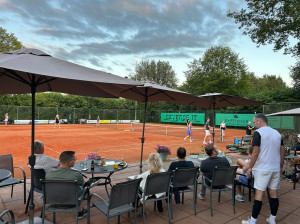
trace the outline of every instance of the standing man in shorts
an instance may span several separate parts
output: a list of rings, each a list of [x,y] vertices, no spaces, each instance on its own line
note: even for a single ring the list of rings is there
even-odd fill
[[[5,121],[5,126],[7,126],[9,115],[8,117],[8,112],[7,114],[6,112],[5,117],[4,123]]]
[[[210,138],[209,139],[209,143],[211,143],[210,132],[210,128],[209,121],[210,123],[210,118],[207,118],[207,122],[205,124],[205,135],[203,143],[206,144],[206,137]]]
[[[279,205],[278,195],[278,191],[280,182],[280,173],[283,166],[284,158],[284,148],[280,133],[268,126],[267,117],[263,114],[258,114],[253,117],[254,126],[258,129],[254,132],[252,144],[253,146],[253,151],[250,163],[247,164],[242,170],[247,174],[249,174],[256,162],[254,186],[256,190],[253,206],[251,219],[242,221],[242,224],[255,224],[261,209],[264,192],[268,189],[269,195],[269,203],[271,212],[270,216],[265,221],[270,224],[276,224],[276,217]]]

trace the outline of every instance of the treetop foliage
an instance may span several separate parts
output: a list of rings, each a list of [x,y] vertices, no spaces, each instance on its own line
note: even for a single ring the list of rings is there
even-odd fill
[[[10,34],[4,29],[0,27],[0,53],[5,52],[13,51],[14,50],[20,49],[22,48],[22,44],[17,39],[14,35],[15,34]]]
[[[239,29],[244,28],[244,34],[248,35],[258,46],[269,44],[274,44],[274,52],[283,49],[286,55],[290,53],[300,58],[300,0],[245,0],[247,3],[248,9],[242,9],[237,12],[228,12],[228,16],[235,19],[235,22],[239,24]],[[296,44],[292,45],[294,40],[296,40]]]

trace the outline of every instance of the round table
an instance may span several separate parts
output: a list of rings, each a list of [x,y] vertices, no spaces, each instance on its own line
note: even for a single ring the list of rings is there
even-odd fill
[[[99,180],[99,179],[103,179],[105,183],[100,183],[96,185],[104,185],[106,190],[107,195],[109,196],[108,190],[107,187],[108,183],[112,188],[111,181],[111,175],[116,172],[123,170],[127,168],[127,163],[119,160],[109,159],[105,159],[105,161],[107,165],[107,169],[105,170],[98,164],[100,164],[98,160],[94,160],[94,170],[91,170],[91,161],[93,160],[80,161],[75,163],[73,169],[82,173],[91,174],[92,174],[92,179]],[[95,174],[109,174],[106,176],[96,176],[94,177]],[[83,162],[87,162],[87,169],[84,169],[83,164]],[[114,164],[117,163],[118,165],[118,169],[114,169]]]
[[[11,177],[11,172],[9,170],[1,169],[0,170],[0,182],[1,182]]]

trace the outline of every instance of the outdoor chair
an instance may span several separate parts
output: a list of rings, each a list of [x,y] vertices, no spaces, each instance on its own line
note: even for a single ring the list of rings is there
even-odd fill
[[[233,209],[235,215],[235,178],[237,167],[238,166],[231,166],[229,167],[215,167],[213,174],[212,179],[210,179],[204,175],[203,176],[202,184],[208,189],[210,190],[210,200],[211,216],[213,216],[212,199],[212,194],[213,192],[217,192],[219,193],[218,198],[218,202],[220,202],[221,192],[224,191],[232,191]],[[233,185],[230,187],[226,185],[228,185]]]
[[[0,224],[6,224],[10,223],[11,224],[15,224],[15,218],[14,213],[10,210],[6,210],[0,214]]]
[[[72,212],[76,213],[76,224],[78,224],[78,212],[79,206],[83,199],[85,194],[90,190],[86,186],[81,195],[78,195],[78,188],[77,181],[55,180],[42,180],[43,199],[42,218],[42,223],[44,223],[45,216],[45,212],[53,212],[53,223],[55,223],[56,215],[57,212]],[[48,205],[48,207],[45,206]]]
[[[195,167],[184,167],[180,168],[178,168],[174,171],[174,175],[173,178],[171,185],[171,198],[170,196],[171,204],[171,217],[173,220],[173,202],[172,198],[174,190],[174,188],[178,188],[179,193],[182,193],[182,205],[184,202],[184,193],[187,192],[193,192],[194,210],[195,216],[196,214],[196,209],[197,189],[197,182],[198,172],[199,168]]]
[[[294,164],[294,171],[292,175],[293,184],[293,188],[295,191],[296,187],[296,182],[298,181],[297,176],[298,173],[300,173],[300,170],[296,168],[298,167],[296,166],[300,166],[300,164]]]
[[[14,167],[13,164],[13,159],[12,154],[9,154],[5,155],[0,155],[0,169],[5,169],[10,171],[11,173],[11,177],[5,180],[0,183],[0,187],[12,186],[11,193],[11,198],[13,195],[13,188],[15,184],[19,184],[23,183],[24,189],[24,204],[26,204],[26,175],[24,169],[21,167]],[[23,180],[18,179],[14,178],[14,169],[17,168],[21,170],[23,174]]]
[[[251,173],[251,177],[249,178],[248,179],[248,184],[246,184],[239,182],[236,178],[235,183],[237,185],[239,185],[243,187],[243,196],[244,194],[244,189],[247,188],[248,188],[249,192],[248,190],[249,194],[249,201],[251,201],[251,192],[252,190],[254,195],[255,194],[254,181],[254,177]],[[238,174],[238,173],[235,175],[246,176],[245,174]]]
[[[240,142],[240,144],[238,148],[238,149],[242,155],[246,155],[248,150],[251,145],[252,137],[251,135],[245,135],[247,136],[243,136]]]
[[[162,173],[157,173],[151,174],[147,177],[145,185],[145,188],[142,195],[143,215],[143,223],[145,223],[145,204],[150,202],[154,202],[154,210],[156,210],[156,201],[163,200],[167,199],[168,211],[169,223],[171,223],[170,214],[170,197],[169,199],[170,191],[170,186],[172,174],[171,172],[160,172]],[[150,197],[152,196],[160,193],[164,193],[166,194],[158,198],[154,197]]]
[[[139,186],[142,178],[116,184],[111,188],[111,192],[109,196],[109,200],[105,202],[105,200],[95,193],[91,194],[88,200],[88,214],[87,223],[90,223],[90,210],[93,206],[102,212],[102,213],[106,215],[107,219],[107,224],[109,223],[109,219],[113,217],[118,216],[118,223],[120,223],[120,215],[128,212],[128,217],[130,211],[134,211],[135,224],[137,223],[137,219],[136,215],[137,205]],[[92,206],[90,204],[93,197],[97,198],[101,201],[94,202]],[[132,202],[132,206],[130,205]]]
[[[42,188],[42,181],[40,181],[45,179],[45,170],[43,169],[34,169],[34,177],[33,182],[34,180],[34,186],[33,191],[37,192],[37,193],[41,194],[43,193]],[[31,190],[30,188],[30,193],[29,193],[25,210],[25,213],[27,213],[31,197],[32,188]],[[42,217],[42,212],[41,215]]]

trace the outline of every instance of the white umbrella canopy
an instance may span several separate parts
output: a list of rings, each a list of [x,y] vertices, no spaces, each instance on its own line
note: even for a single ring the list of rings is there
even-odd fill
[[[279,112],[266,115],[267,116],[300,116],[300,108],[296,108],[294,109],[288,110]]]
[[[37,49],[23,49],[1,54],[0,55],[0,82],[5,85],[1,85],[0,94],[14,94],[31,93],[31,89],[30,85],[34,80],[36,88],[36,92],[44,92],[49,91],[73,94],[78,95],[108,98],[113,98],[118,97],[123,90],[141,84],[133,80],[123,78],[119,76],[92,69],[55,58]],[[104,91],[103,87],[109,89],[110,93]],[[35,80],[32,79],[32,75],[35,75]]]
[[[37,49],[23,49],[1,54],[0,55],[0,84],[1,82],[0,94],[13,94],[32,93],[32,123],[31,146],[31,154],[29,158],[29,163],[31,166],[31,179],[34,179],[33,172],[35,161],[34,151],[35,121],[35,96],[36,92],[42,92],[51,91],[78,95],[108,98],[118,98],[122,91],[141,84],[133,80],[126,79],[115,75],[92,69],[62,60],[53,57]],[[30,216],[30,223],[33,223],[34,197],[34,190],[31,191]],[[33,189],[33,180],[31,183],[31,189]],[[105,89],[109,90],[109,94],[106,90]]]

